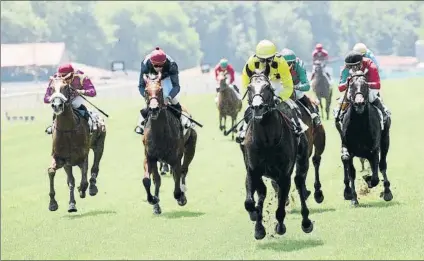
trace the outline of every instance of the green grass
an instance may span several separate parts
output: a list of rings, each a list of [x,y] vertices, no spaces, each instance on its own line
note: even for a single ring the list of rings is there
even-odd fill
[[[391,182],[394,200],[388,204],[378,197],[382,189],[381,184],[369,194],[359,198],[362,207],[353,209],[348,201],[343,200],[343,172],[340,157],[340,142],[332,120],[324,122],[328,137],[321,168],[322,183],[325,199],[321,205],[316,204],[311,196],[308,202],[315,230],[309,235],[302,232],[297,193],[295,207],[286,217],[287,234],[283,236],[273,236],[274,232],[276,203],[272,189],[268,185],[268,197],[265,205],[267,237],[260,242],[253,238],[254,227],[244,208],[244,185],[245,171],[239,147],[219,132],[217,114],[212,95],[183,97],[183,101],[198,121],[204,124],[204,129],[198,129],[199,136],[197,152],[188,175],[188,204],[181,208],[173,198],[173,183],[169,175],[163,178],[161,193],[162,216],[153,216],[142,185],[142,172],[143,148],[140,136],[132,133],[141,101],[138,97],[127,101],[97,100],[98,105],[110,114],[105,152],[101,165],[98,181],[99,195],[77,200],[78,213],[67,214],[69,195],[63,168],[56,175],[56,198],[59,204],[58,212],[48,211],[49,195],[47,169],[50,163],[51,138],[43,133],[51,118],[51,111],[47,108],[32,112],[39,118],[35,123],[14,123],[2,122],[1,145],[1,259],[297,259],[422,259],[424,255],[424,207],[422,181],[424,172],[421,167],[424,151],[421,137],[423,126],[423,79],[384,81],[382,96],[392,112],[391,146],[388,157],[388,176]],[[307,180],[309,189],[313,189],[313,164]],[[77,183],[80,178],[80,171],[74,167]],[[357,179],[358,188],[363,186],[363,179]],[[358,169],[360,160],[355,160]]]

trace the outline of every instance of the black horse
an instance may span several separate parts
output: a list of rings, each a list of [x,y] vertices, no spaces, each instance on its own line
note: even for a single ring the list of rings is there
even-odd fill
[[[387,177],[387,163],[386,159],[389,148],[390,138],[389,132],[391,124],[390,116],[382,127],[379,114],[377,108],[371,105],[368,98],[369,89],[365,74],[361,71],[353,74],[349,82],[347,91],[351,101],[351,104],[347,110],[342,120],[342,127],[336,118],[336,126],[340,134],[342,142],[342,154],[341,158],[344,166],[344,182],[345,186],[344,195],[345,200],[351,200],[353,206],[358,206],[358,201],[355,186],[356,171],[353,164],[353,159],[355,156],[367,159],[370,164],[372,172],[372,176],[367,175],[363,176],[369,188],[377,186],[379,182],[378,169],[379,167],[384,179],[384,190],[381,194],[386,202],[394,199],[390,189],[390,183]],[[349,185],[350,180],[351,188]]]
[[[242,150],[247,173],[245,182],[246,192],[245,208],[249,214],[252,221],[256,221],[255,234],[255,239],[263,239],[267,233],[262,223],[263,217],[263,207],[267,192],[267,188],[263,180],[263,176],[271,179],[278,187],[278,208],[276,212],[276,218],[278,222],[275,229],[276,233],[282,235],[287,231],[284,223],[285,213],[285,204],[289,194],[291,183],[291,176],[296,163],[296,169],[295,184],[300,196],[302,220],[302,228],[305,233],[310,233],[313,229],[313,224],[309,218],[309,211],[306,204],[306,191],[305,180],[309,166],[308,153],[308,143],[305,135],[296,136],[289,119],[281,110],[290,113],[283,102],[276,105],[274,92],[267,76],[261,72],[255,71],[252,76],[248,87],[249,107],[245,114],[251,116],[247,128],[244,143],[240,145]],[[258,203],[255,207],[254,193],[258,192]]]

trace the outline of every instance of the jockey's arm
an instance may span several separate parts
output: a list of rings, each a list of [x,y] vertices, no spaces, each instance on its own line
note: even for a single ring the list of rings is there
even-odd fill
[[[174,62],[172,62],[170,66],[170,69],[169,74],[172,85],[172,88],[169,94],[170,97],[173,98],[180,92],[179,76],[178,65]]]
[[[235,80],[235,72],[232,66],[230,65],[228,65],[227,70],[230,75],[230,84],[234,84],[233,83]]]
[[[250,78],[247,73],[246,69],[249,65],[247,62],[243,68],[241,76],[241,82],[242,86],[240,87],[244,90],[247,90],[247,88],[250,82]]]
[[[341,93],[347,89],[347,80],[349,76],[349,71],[345,66],[341,72],[341,74],[338,88]]]
[[[53,93],[53,87],[51,86],[52,80],[50,80],[48,84],[44,98],[44,103],[46,104],[50,103],[50,98]]]
[[[90,79],[86,76],[84,75],[79,76],[83,78],[81,81],[82,89],[84,90],[84,94],[85,96],[94,97],[96,96],[96,91],[94,86]]]
[[[299,91],[305,92],[310,90],[310,85],[309,81],[307,77],[306,71],[303,66],[303,62],[296,62],[295,67],[296,72],[299,77],[299,83],[297,86]]]
[[[148,69],[145,62],[147,61],[145,60],[141,62],[141,66],[139,80],[138,88],[141,95],[142,96],[144,97],[145,95],[145,83],[146,85],[144,78],[144,74],[148,74]]]
[[[368,68],[367,79],[369,88],[379,90],[380,88],[380,80],[379,73],[377,67],[374,63],[371,62]]]
[[[283,89],[281,93],[279,94],[280,98],[284,101],[288,100],[291,96],[293,92],[293,82],[289,67],[287,63],[284,58],[283,59],[282,57],[278,59],[278,72],[280,76],[280,80],[282,85],[283,85]]]

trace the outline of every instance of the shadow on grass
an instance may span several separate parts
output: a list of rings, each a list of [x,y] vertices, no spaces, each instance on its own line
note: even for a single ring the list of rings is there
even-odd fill
[[[190,217],[197,217],[201,216],[205,214],[204,212],[200,212],[184,211],[173,211],[169,212],[166,212],[161,214],[160,216],[163,217],[170,219],[176,219]]]
[[[257,247],[260,249],[266,250],[270,250],[282,252],[287,252],[298,251],[303,249],[315,247],[324,245],[324,242],[321,240],[310,239],[302,240],[298,240],[282,239],[281,241],[275,242],[268,242],[261,244],[260,243]]]
[[[312,214],[322,213],[329,212],[333,212],[337,210],[334,208],[309,208],[309,213]],[[290,211],[291,214],[300,214],[301,212],[302,211],[298,208],[295,208]]]
[[[362,203],[360,202],[358,207],[361,208],[385,208],[394,206],[401,205],[401,203],[396,201],[388,201],[390,202],[383,201],[381,198],[381,201],[377,201]]]
[[[94,210],[96,211],[91,211],[80,214],[71,214],[63,216],[64,217],[71,219],[75,219],[87,217],[93,216],[104,215],[116,214],[117,213],[116,211],[104,210]]]

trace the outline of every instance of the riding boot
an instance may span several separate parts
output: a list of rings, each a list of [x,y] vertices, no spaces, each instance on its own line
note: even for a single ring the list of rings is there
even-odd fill
[[[382,103],[380,99],[381,98],[376,98],[372,104],[373,105],[376,107],[382,112],[383,116],[383,122],[386,122],[390,112],[387,109]]]
[[[245,120],[244,120],[242,125],[239,129],[239,131],[237,134],[236,138],[236,142],[241,144],[244,140],[248,124],[249,119],[251,115],[251,107],[248,107],[245,111],[244,116]]]
[[[45,131],[45,133],[50,135],[51,133],[52,135],[52,127],[55,120],[56,116],[57,115],[53,114],[52,121],[52,125],[48,126]]]
[[[235,91],[240,95],[240,91],[238,87],[234,84],[232,85]]]
[[[140,113],[138,123],[134,130],[137,134],[143,135],[144,134],[145,120],[147,118],[148,110],[147,108],[144,108],[140,110]]]
[[[291,122],[293,123],[293,128],[296,135],[297,136],[298,136],[307,129],[307,126],[300,120],[301,116],[301,114],[298,107],[295,102],[291,99],[289,99],[280,104],[280,106],[284,104],[289,107],[289,108],[283,111],[287,113],[288,116],[289,114],[291,118]]]
[[[97,128],[94,127],[94,122],[92,121],[88,110],[86,106],[82,104],[77,108],[77,110],[80,114],[87,122],[89,126],[89,129],[90,133]]]
[[[312,105],[311,101],[304,95],[299,101],[309,110],[312,121],[314,125],[315,126],[319,126],[321,123],[319,113],[316,107]]]

